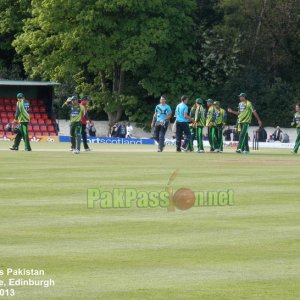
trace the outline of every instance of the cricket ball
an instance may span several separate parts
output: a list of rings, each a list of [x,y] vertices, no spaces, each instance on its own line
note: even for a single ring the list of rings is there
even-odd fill
[[[181,188],[176,191],[173,196],[174,205],[179,209],[182,210],[186,210],[192,207],[194,207],[193,206],[195,202],[195,195],[193,191],[189,189],[185,188]]]

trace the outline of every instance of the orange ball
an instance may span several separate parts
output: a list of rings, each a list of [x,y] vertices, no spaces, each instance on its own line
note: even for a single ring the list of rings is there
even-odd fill
[[[181,210],[185,210],[189,209],[194,206],[195,200],[196,200],[194,192],[191,190],[186,188],[182,188],[178,190],[177,190],[173,196],[174,205],[179,209]]]

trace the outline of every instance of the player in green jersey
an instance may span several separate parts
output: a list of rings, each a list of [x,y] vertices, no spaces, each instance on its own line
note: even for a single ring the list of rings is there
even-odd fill
[[[206,117],[206,125],[208,128],[208,136],[210,147],[210,152],[214,152],[215,148],[215,138],[216,124],[215,122],[216,118],[216,114],[212,99],[208,99],[207,102],[208,109]]]
[[[12,147],[10,147],[10,150],[15,150],[16,152],[19,148],[19,144],[23,138],[25,146],[25,151],[31,151],[31,147],[30,144],[28,131],[27,127],[30,120],[29,110],[30,106],[29,102],[26,100],[23,93],[18,93],[17,96],[17,101],[15,117],[14,122],[13,120],[14,125],[17,125],[16,132],[17,134]]]
[[[216,123],[215,142],[215,148],[216,146],[215,152],[223,152],[223,128],[225,127],[227,119],[227,115],[225,111],[225,110],[220,107],[220,103],[219,101],[215,101],[214,104],[216,115],[216,119],[215,123]]]
[[[298,103],[297,105],[296,103],[295,109],[296,113],[294,114],[293,123],[292,121],[291,126],[296,126],[297,132],[297,137],[295,143],[295,145],[292,151],[292,153],[297,154],[298,150],[300,146],[300,103]]]
[[[194,122],[190,124],[192,132],[192,136],[196,137],[198,150],[197,152],[199,153],[203,153],[204,152],[203,141],[203,127],[205,126],[206,120],[206,109],[205,111],[203,100],[197,97],[195,105],[192,108],[190,112],[190,116],[194,119]],[[194,138],[193,138],[191,142],[192,144],[194,139]]]
[[[248,99],[247,101],[247,95],[244,93],[240,93],[239,97],[240,99],[239,108],[238,106],[238,111],[234,111],[230,108],[228,108],[228,112],[234,114],[238,116],[238,124],[240,127],[241,131],[239,135],[239,141],[236,152],[239,153],[245,153],[243,154],[249,153],[249,146],[248,142],[249,138],[248,134],[248,130],[252,120],[252,115],[254,115],[258,122],[260,128],[261,126],[262,128],[262,123],[257,113],[252,104]]]
[[[85,114],[84,109],[79,103],[78,98],[77,96],[73,96],[68,98],[65,102],[62,107],[68,106],[70,109],[70,130],[71,142],[74,155],[75,154],[79,154],[80,152],[81,139],[82,131],[82,118],[83,118]]]

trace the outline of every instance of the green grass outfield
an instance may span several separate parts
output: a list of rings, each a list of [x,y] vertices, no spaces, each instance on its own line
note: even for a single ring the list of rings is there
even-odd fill
[[[0,271],[9,268],[43,269],[46,274],[33,279],[53,279],[56,285],[48,288],[38,287],[15,287],[15,297],[0,297],[10,299],[138,299],[229,299],[300,299],[300,293],[300,215],[300,156],[291,155],[289,150],[260,150],[247,155],[238,155],[231,149],[222,154],[175,153],[173,148],[167,148],[165,153],[156,153],[155,146],[131,145],[94,145],[94,152],[74,155],[67,151],[70,144],[32,144],[33,152],[13,152],[6,150],[11,144],[1,141],[0,146],[1,171],[0,176]],[[234,206],[196,207],[186,211],[167,212],[166,208],[87,209],[87,188],[98,188],[109,191],[115,188],[134,188],[145,191],[162,191],[173,171],[178,168],[179,173],[173,184],[174,189],[185,187],[198,191],[217,191],[230,189],[234,191]],[[3,289],[8,289],[8,277],[27,279],[35,276],[0,276],[0,280],[7,284]]]

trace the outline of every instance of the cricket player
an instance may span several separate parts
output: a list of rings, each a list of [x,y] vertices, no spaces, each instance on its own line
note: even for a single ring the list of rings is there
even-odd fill
[[[68,98],[65,102],[62,107],[68,106],[70,109],[70,130],[71,142],[74,155],[75,154],[79,154],[80,152],[81,137],[82,129],[82,119],[85,115],[83,106],[79,105],[78,97],[74,95],[74,96]]]
[[[86,96],[84,96],[81,100],[80,105],[83,107],[84,111],[84,115],[81,120],[82,124],[82,137],[84,149],[86,151],[91,151],[91,150],[88,145],[87,140],[87,129],[86,129],[88,117],[87,107],[89,100],[90,99]]]
[[[188,97],[186,96],[182,96],[181,99],[181,103],[177,105],[175,112],[176,120],[176,151],[179,152],[183,151],[186,152],[187,150],[188,145],[191,139],[191,135],[189,127],[188,122],[194,122],[194,119],[189,116],[188,113],[188,105],[187,107]],[[181,142],[183,137],[183,133],[185,137],[183,145],[181,147]]]
[[[215,148],[216,146],[215,152],[223,152],[223,128],[225,127],[227,119],[227,115],[225,111],[225,110],[220,107],[220,103],[219,101],[215,101],[214,104],[216,116],[215,125],[216,123],[215,136]]]
[[[241,93],[238,96],[240,100],[238,111],[234,111],[230,108],[228,108],[228,112],[238,116],[238,125],[240,126],[239,141],[236,152],[238,153],[242,153],[246,154],[249,153],[249,148],[248,139],[249,141],[248,130],[252,119],[252,115],[254,115],[257,120],[259,127],[262,127],[262,123],[260,119],[258,114],[252,104],[247,98],[247,97],[246,93]]]
[[[30,117],[29,112],[30,105],[29,103],[25,98],[23,93],[18,93],[17,96],[17,102],[16,109],[15,118],[13,122],[14,126],[18,125],[17,126],[14,130],[18,133],[17,134],[15,138],[14,143],[12,147],[10,147],[10,151],[11,150],[19,151],[19,145],[22,139],[24,140],[25,147],[25,151],[30,151],[32,150],[30,144],[28,130],[27,126],[30,121]]]
[[[213,104],[213,100],[211,99],[206,100],[208,108],[208,109],[206,117],[206,125],[208,128],[208,136],[210,147],[210,152],[214,152],[216,147],[215,146],[215,141],[216,123],[215,124],[216,117],[216,113],[215,108]]]
[[[198,150],[197,152],[200,153],[204,153],[203,140],[203,129],[205,125],[206,119],[206,110],[205,110],[203,101],[201,98],[197,98],[195,104],[192,108],[190,114],[190,115],[194,120],[193,124],[192,122],[191,124],[192,132],[192,136],[196,137]],[[192,141],[193,144],[194,137]]]
[[[170,117],[171,119],[172,111],[170,107],[170,106],[166,104],[166,98],[165,96],[161,96],[160,100],[160,104],[159,104],[155,107],[155,111],[153,117],[152,124],[151,122],[151,127],[154,128],[154,136],[153,136],[155,140],[158,144],[158,148],[157,152],[162,152],[164,148],[165,144],[165,135],[168,128]]]
[[[292,151],[291,152],[295,154],[297,154],[298,150],[300,146],[300,103],[297,103],[295,107],[295,111],[296,111],[292,122],[291,125],[292,126],[296,126],[297,132],[297,137],[295,143],[295,145]]]

